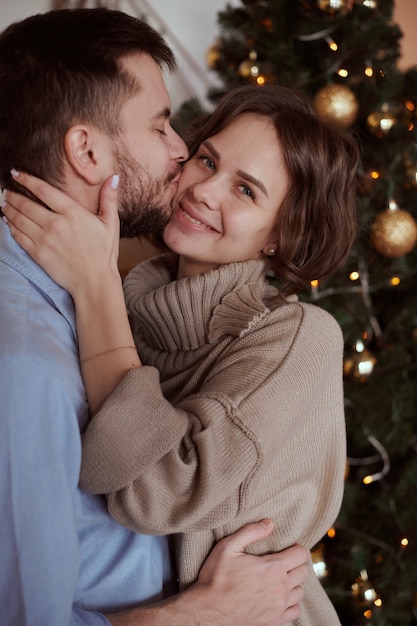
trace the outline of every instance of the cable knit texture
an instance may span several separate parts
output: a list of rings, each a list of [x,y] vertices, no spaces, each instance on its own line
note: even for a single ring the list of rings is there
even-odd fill
[[[110,512],[118,521],[138,532],[154,534],[175,534],[176,554],[181,587],[187,586],[196,579],[201,565],[215,541],[241,527],[246,522],[271,517],[276,525],[273,534],[250,549],[259,554],[282,549],[298,542],[311,549],[334,523],[342,501],[346,452],[342,378],[343,339],[338,324],[327,312],[313,305],[286,300],[266,281],[263,261],[250,261],[223,266],[204,274],[173,281],[177,264],[173,256],[165,255],[140,264],[125,280],[125,294],[139,352],[145,367],[129,371],[85,432],[81,485],[91,492],[108,494]],[[298,626],[335,626],[341,623],[313,570],[307,583]]]

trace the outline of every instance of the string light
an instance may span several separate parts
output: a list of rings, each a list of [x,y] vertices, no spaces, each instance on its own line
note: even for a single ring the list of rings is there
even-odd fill
[[[390,280],[391,285],[396,286],[400,284],[401,280],[398,276],[394,276],[396,277],[392,277]]]
[[[327,43],[330,49],[335,52],[338,50],[338,46],[336,42],[330,37],[329,36],[325,36],[325,40]]]
[[[363,482],[366,486],[380,480],[390,471],[390,459],[388,454],[386,450],[382,445],[376,438],[371,435],[370,434],[367,438],[370,443],[376,448],[379,453],[380,457],[383,462],[383,467],[381,471],[364,477]]]
[[[358,271],[353,271],[349,274],[349,278],[351,281],[355,281],[358,280],[360,277],[360,275]]]
[[[356,352],[360,353],[364,351],[365,347],[365,346],[362,340],[360,339],[356,341],[355,346]]]
[[[348,75],[348,70],[342,68],[338,70],[338,75],[343,78],[346,78]]]
[[[364,72],[367,77],[372,77],[374,73],[373,71],[372,62],[370,61],[366,61],[365,69]]]
[[[375,602],[378,598],[377,592],[372,586],[369,581],[368,574],[366,569],[362,569],[359,576],[352,585],[351,587],[354,595],[358,598],[360,602],[364,601],[370,604]]]
[[[311,288],[311,296],[313,300],[317,298],[318,294],[318,292],[319,280],[315,279],[317,280],[313,280],[310,282]]]

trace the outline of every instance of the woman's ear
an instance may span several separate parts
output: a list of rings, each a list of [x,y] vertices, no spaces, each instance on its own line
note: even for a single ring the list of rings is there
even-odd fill
[[[68,162],[78,175],[85,179],[90,184],[99,184],[102,180],[102,178],[99,166],[100,160],[99,158],[100,154],[99,150],[100,144],[97,135],[97,131],[86,125],[82,124],[78,124],[71,127],[66,133],[64,141],[64,147]]]

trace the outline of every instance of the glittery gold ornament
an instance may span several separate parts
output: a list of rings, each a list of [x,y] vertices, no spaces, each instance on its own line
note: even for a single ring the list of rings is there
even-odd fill
[[[417,224],[411,214],[404,210],[399,208],[395,201],[391,201],[388,208],[378,215],[372,226],[371,235],[372,246],[382,255],[391,258],[396,258],[404,255],[410,252],[417,242]]]
[[[344,128],[351,126],[356,120],[359,108],[358,101],[355,94],[347,86],[336,84],[332,84],[322,87],[315,95],[313,101],[313,105],[317,115],[329,123]]]
[[[388,135],[393,126],[397,124],[399,111],[398,106],[393,105],[388,103],[384,103],[377,109],[369,114],[367,118],[367,125],[370,131],[378,137],[382,138]]]
[[[207,66],[211,69],[216,69],[217,66],[220,58],[220,46],[219,42],[214,42],[208,49],[206,54],[206,58]]]
[[[345,15],[351,11],[354,4],[354,0],[317,0],[317,5],[319,9],[331,15]]]

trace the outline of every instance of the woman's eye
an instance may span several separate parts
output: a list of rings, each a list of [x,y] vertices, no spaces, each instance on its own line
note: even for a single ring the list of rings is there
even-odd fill
[[[210,170],[214,171],[215,169],[215,165],[214,161],[210,158],[206,156],[200,156],[200,159],[204,166],[208,167]]]
[[[255,199],[255,196],[251,189],[245,185],[241,184],[240,187],[242,191],[243,194],[252,199]]]
[[[166,136],[167,134],[165,130],[163,129],[156,129],[158,133],[162,135],[162,136]]]

